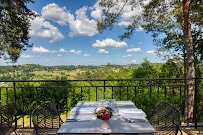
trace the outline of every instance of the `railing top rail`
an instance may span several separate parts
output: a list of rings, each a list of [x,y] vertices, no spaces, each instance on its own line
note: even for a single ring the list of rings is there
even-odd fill
[[[72,80],[0,80],[0,82],[60,82],[75,81],[133,81],[148,80],[153,80],[151,81],[156,80],[182,80],[197,79],[203,79],[203,78],[137,78],[133,79],[88,79]]]

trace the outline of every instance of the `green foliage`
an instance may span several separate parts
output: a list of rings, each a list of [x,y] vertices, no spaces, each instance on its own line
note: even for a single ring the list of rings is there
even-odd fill
[[[32,44],[29,44],[29,37],[28,33],[30,24],[29,19],[33,19],[36,16],[34,12],[30,10],[26,7],[26,4],[30,2],[34,2],[31,0],[1,0],[0,3],[0,13],[1,11],[0,18],[0,28],[1,26],[0,33],[1,34],[0,41],[1,42],[0,49],[0,58],[2,57],[7,60],[11,60],[11,62],[16,62],[19,57],[21,52],[26,50],[27,48],[32,46]]]
[[[159,77],[157,75],[157,70],[154,64],[152,64],[145,58],[143,63],[140,64],[142,65],[135,70],[134,71],[132,75],[133,78],[155,78]]]
[[[160,70],[161,70],[160,77],[161,78],[183,78],[183,76],[182,67],[179,67],[172,59],[168,59],[168,61],[164,64],[162,66]]]
[[[191,20],[195,25],[200,26],[202,27],[203,25],[203,19],[202,21],[203,15],[203,5],[202,7],[203,1],[201,0],[194,0],[191,5],[191,12],[192,10]]]

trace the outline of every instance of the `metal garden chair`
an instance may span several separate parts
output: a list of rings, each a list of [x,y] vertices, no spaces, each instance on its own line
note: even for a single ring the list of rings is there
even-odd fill
[[[10,103],[1,107],[0,108],[0,135],[4,135],[5,134],[12,128],[15,133],[16,135],[15,129],[16,128],[12,127],[13,119],[13,118],[17,112],[16,109],[15,105],[15,101],[14,101]]]
[[[149,121],[153,127],[157,130],[159,134],[164,135],[177,135],[178,131],[179,129],[182,135],[182,133],[180,129],[181,115],[179,109],[178,109],[174,106],[166,102],[160,101],[155,105],[154,111],[153,109],[152,114],[152,115]]]
[[[63,123],[57,110],[52,102],[46,102],[48,103],[43,103],[43,104],[35,108],[32,113],[32,121],[34,126],[35,132],[35,134],[56,134],[56,133],[59,128]]]

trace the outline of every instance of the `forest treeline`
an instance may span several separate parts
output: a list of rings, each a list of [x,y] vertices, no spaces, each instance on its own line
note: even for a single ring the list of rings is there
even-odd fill
[[[47,80],[54,79],[60,79],[61,77],[65,78],[65,76],[69,77],[69,79],[73,79],[84,77],[83,73],[87,74],[90,70],[91,73],[103,71],[105,70],[107,65],[94,66],[92,65],[77,65],[79,66],[71,65],[51,66],[45,66],[34,64],[27,64],[23,65],[19,65],[11,66],[13,65],[5,66],[0,66],[0,80],[36,80],[49,79]],[[131,69],[132,69],[139,66],[138,64],[120,65],[111,65],[109,64],[113,70],[112,69],[112,73],[114,71],[118,72],[120,68]]]
[[[169,59],[168,59],[166,63],[151,63],[145,58],[143,63],[139,64],[119,65],[113,65],[109,63],[106,65],[95,66],[93,65],[79,65],[77,66],[73,65],[67,66],[69,65],[53,66],[45,66],[33,64],[20,65],[10,66],[0,66],[0,80],[49,80],[53,80],[62,78],[69,79],[119,79],[142,78],[185,78],[184,73],[185,75],[185,71],[183,62],[179,60]],[[200,63],[195,65],[196,71],[196,77],[202,77],[203,67],[202,63]]]

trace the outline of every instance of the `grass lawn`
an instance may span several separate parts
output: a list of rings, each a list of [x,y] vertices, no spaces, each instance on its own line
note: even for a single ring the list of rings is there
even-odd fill
[[[29,115],[24,115],[24,124],[25,128],[26,126],[30,126],[30,119]],[[17,122],[18,125],[23,125],[23,120],[22,116],[17,116],[18,119]],[[63,121],[65,121],[69,114],[68,112],[66,116],[66,113],[62,113],[60,116]],[[33,126],[32,119],[31,121],[31,125]],[[13,121],[13,126],[15,124]]]

